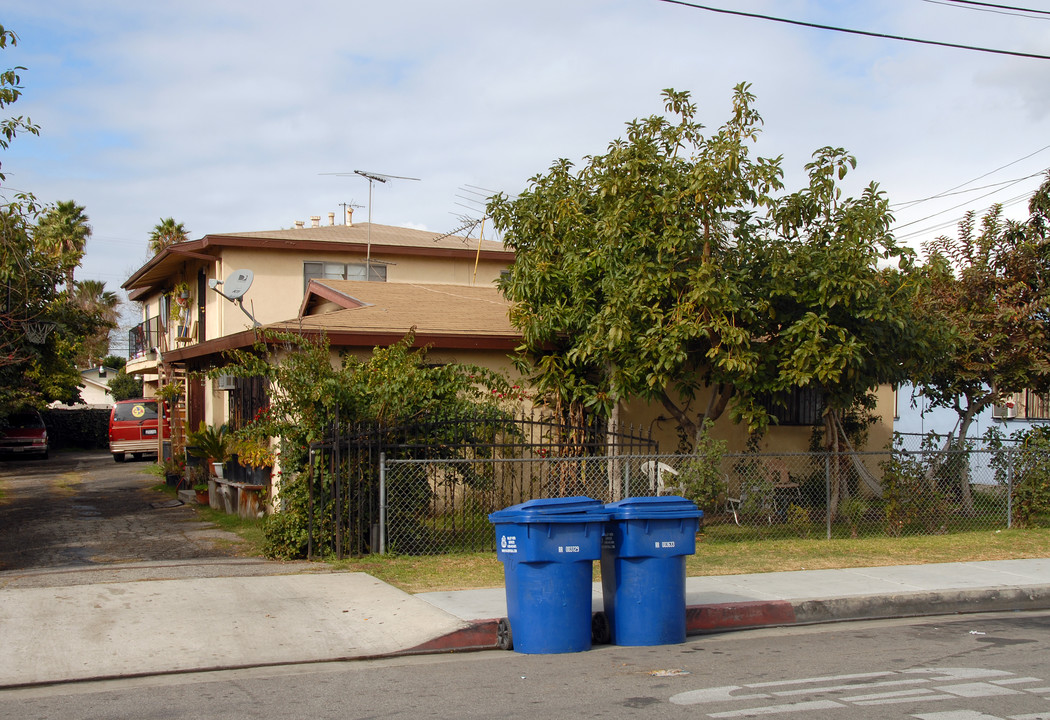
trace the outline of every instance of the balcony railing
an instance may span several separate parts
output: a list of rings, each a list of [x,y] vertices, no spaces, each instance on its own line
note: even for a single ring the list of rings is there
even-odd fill
[[[133,359],[144,356],[154,348],[159,346],[161,334],[163,330],[160,316],[155,316],[130,329],[129,334],[129,358]]]

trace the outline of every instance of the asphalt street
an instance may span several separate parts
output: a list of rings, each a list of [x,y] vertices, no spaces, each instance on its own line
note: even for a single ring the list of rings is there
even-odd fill
[[[585,653],[536,656],[497,651],[175,675],[0,691],[0,718],[141,719],[192,718],[234,720],[260,718],[482,718],[593,717],[728,718],[761,717],[814,720],[1050,720],[1050,613],[988,613],[962,617],[880,621],[744,631],[690,638],[684,645],[638,648],[604,646]]]

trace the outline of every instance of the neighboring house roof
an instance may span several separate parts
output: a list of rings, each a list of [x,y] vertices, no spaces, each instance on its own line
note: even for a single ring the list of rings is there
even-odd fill
[[[334,225],[280,230],[209,234],[199,239],[174,244],[166,248],[133,273],[121,287],[129,292],[129,299],[136,300],[168,281],[188,257],[215,262],[223,248],[232,247],[302,252],[306,251],[317,252],[332,251],[365,254],[370,243],[373,253],[385,256],[424,255],[432,257],[463,257],[512,261],[514,252],[498,242],[376,224],[356,223],[352,225]]]
[[[312,280],[308,288],[298,318],[266,325],[265,329],[315,335],[325,334],[333,347],[370,347],[393,344],[410,331],[415,331],[415,345],[449,349],[490,349],[513,350],[520,342],[520,334],[511,325],[508,315],[510,304],[495,287],[440,284],[369,282],[364,281]],[[166,352],[165,361],[179,362],[204,357],[226,350],[251,346],[257,339],[256,330],[246,331]]]

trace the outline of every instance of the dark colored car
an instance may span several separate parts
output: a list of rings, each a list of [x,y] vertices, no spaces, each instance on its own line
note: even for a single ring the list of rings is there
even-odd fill
[[[109,447],[115,461],[122,462],[128,452],[135,457],[146,454],[157,455],[160,441],[158,437],[159,409],[157,400],[140,398],[116,402],[112,410],[109,425]],[[163,439],[170,439],[170,427],[166,418],[163,424]]]
[[[0,454],[9,455],[35,455],[47,459],[49,452],[48,432],[40,415],[36,410],[25,410],[16,412],[0,423]]]

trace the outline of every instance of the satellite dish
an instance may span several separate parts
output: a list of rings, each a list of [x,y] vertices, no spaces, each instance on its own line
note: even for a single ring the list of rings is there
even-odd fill
[[[235,300],[242,297],[249,289],[253,281],[253,272],[249,269],[240,269],[231,273],[224,282],[224,294],[228,299]]]
[[[252,270],[248,269],[234,270],[223,282],[213,278],[207,282],[209,287],[227,299],[236,303],[241,310],[251,319],[256,327],[262,325],[243,306],[243,297],[251,286],[254,275]],[[219,289],[220,284],[224,289]]]

